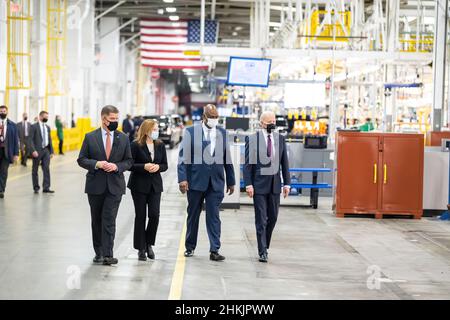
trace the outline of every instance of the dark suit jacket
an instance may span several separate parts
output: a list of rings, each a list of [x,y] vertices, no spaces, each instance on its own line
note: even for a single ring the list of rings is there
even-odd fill
[[[101,128],[86,134],[79,155],[77,162],[83,168],[88,170],[86,176],[85,193],[95,195],[103,194],[107,191],[115,195],[125,194],[125,185],[124,172],[131,168],[133,161],[131,154],[130,146],[128,137],[120,131],[114,131],[114,139],[109,160],[107,160],[105,149],[103,143]],[[106,161],[116,164],[118,168],[117,172],[108,173],[101,169],[95,169],[97,161]]]
[[[217,127],[216,145],[214,154],[221,158],[215,163],[207,163],[202,156],[205,150],[205,138],[201,125],[195,125],[186,129],[183,138],[179,154],[178,169],[178,182],[184,181],[188,181],[189,189],[200,191],[206,191],[210,180],[214,191],[224,191],[225,183],[224,170],[226,175],[226,182],[227,186],[235,186],[234,168],[231,159],[229,145],[227,139],[226,132],[223,128]],[[202,152],[195,152],[196,150]]]
[[[7,124],[5,144],[6,155],[10,163],[13,163],[13,160],[14,156],[18,156],[19,154],[19,148],[18,133],[16,125],[13,121],[7,119]]]
[[[286,145],[284,137],[277,133],[273,133],[273,139],[275,150],[275,160],[270,161],[267,155],[267,145],[261,130],[256,133],[246,137],[245,148],[245,162],[243,171],[245,186],[253,185],[255,194],[265,194],[272,193],[277,194],[281,193],[281,181],[280,166],[284,184],[290,185],[289,165]]]
[[[122,123],[122,131],[129,134],[129,136],[133,136],[135,131],[135,125],[131,126],[128,119],[124,119]],[[134,124],[134,121],[133,122]]]
[[[22,121],[15,124],[17,125],[18,133],[20,141],[20,142],[25,144],[27,143],[25,135],[25,126],[24,126]],[[28,136],[30,135],[31,123],[27,121],[28,129]]]
[[[152,159],[149,151],[147,145],[140,145],[135,141],[131,143],[131,151],[134,162],[130,170],[131,172],[127,187],[132,191],[149,194],[151,191],[158,192],[163,192],[163,183],[160,172],[164,172],[168,169],[165,145],[163,142],[159,141],[154,145],[155,153],[155,159]],[[159,172],[151,173],[144,169],[144,165],[149,162],[157,164],[160,166]]]
[[[29,134],[29,138],[28,140],[30,149],[30,153],[36,151],[40,154],[43,150],[42,145],[43,139],[40,125],[42,123],[38,122],[31,125]],[[49,146],[50,152],[52,155],[54,153],[53,148],[53,146],[51,136],[51,132],[50,127],[46,124],[45,123],[46,130],[47,128]]]

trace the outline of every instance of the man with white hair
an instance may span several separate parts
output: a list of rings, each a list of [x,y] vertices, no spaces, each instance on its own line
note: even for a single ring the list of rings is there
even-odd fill
[[[253,199],[255,214],[255,221],[257,236],[259,259],[260,262],[268,262],[268,250],[270,245],[272,234],[277,220],[280,201],[281,191],[286,199],[290,189],[289,165],[288,160],[287,149],[284,137],[275,131],[275,125],[276,121],[274,112],[268,111],[264,111],[260,118],[260,122],[261,130],[246,138],[245,149],[245,162],[243,170],[244,179],[247,195]],[[281,179],[281,174],[283,178],[283,186]]]

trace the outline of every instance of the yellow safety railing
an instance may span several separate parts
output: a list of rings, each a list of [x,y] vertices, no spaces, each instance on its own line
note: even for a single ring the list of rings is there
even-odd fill
[[[66,95],[67,82],[66,73],[66,53],[67,19],[67,10],[68,0],[47,0],[47,54],[46,71],[47,69],[46,81],[45,104],[44,109],[48,111],[48,103],[49,97],[62,96]]]
[[[316,41],[333,41],[333,34],[336,41],[344,42],[348,41],[351,30],[351,11],[346,11],[332,12],[331,11],[331,15],[338,14],[340,19],[332,19],[337,22],[333,24],[323,24],[322,29],[320,29],[324,19],[327,14],[330,14],[327,10],[316,10],[311,14],[310,29],[311,37],[307,38],[307,42]]]
[[[63,147],[63,152],[79,150],[81,147],[85,134],[95,130],[95,127],[92,126],[90,118],[78,118],[75,128],[63,128],[63,136],[64,140]],[[51,133],[52,140],[55,153],[57,153],[59,140],[57,134],[57,130],[52,130]]]
[[[419,39],[416,39],[416,34],[412,34],[408,36],[406,35],[401,35],[399,40],[400,44],[400,52],[433,52],[434,39],[433,35],[419,35]]]
[[[9,103],[10,90],[31,89],[32,85],[31,78],[31,25],[32,21],[31,10],[31,0],[17,0],[15,1],[6,1],[7,5],[7,56],[6,77],[5,104]]]

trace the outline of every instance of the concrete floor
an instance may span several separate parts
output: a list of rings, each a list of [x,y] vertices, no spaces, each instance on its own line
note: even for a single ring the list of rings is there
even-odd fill
[[[12,167],[5,197],[0,203],[0,299],[169,299],[257,299],[450,299],[450,223],[431,218],[419,220],[395,219],[380,220],[355,218],[338,219],[332,215],[330,199],[320,198],[318,210],[288,207],[282,208],[274,236],[268,264],[258,263],[256,255],[256,241],[252,206],[245,206],[238,210],[226,210],[222,212],[222,253],[228,258],[222,264],[208,261],[208,244],[204,221],[201,221],[199,243],[195,257],[184,259],[179,248],[185,217],[186,199],[178,191],[176,180],[176,152],[169,150],[170,170],[164,174],[165,190],[162,201],[161,218],[155,251],[157,257],[156,261],[139,262],[132,246],[132,234],[134,211],[130,193],[123,198],[118,217],[115,254],[119,259],[119,265],[112,267],[92,265],[93,252],[91,242],[89,206],[84,192],[84,171],[75,164],[76,153],[55,157],[52,163],[52,188],[57,191],[55,195],[33,194],[29,168]]]

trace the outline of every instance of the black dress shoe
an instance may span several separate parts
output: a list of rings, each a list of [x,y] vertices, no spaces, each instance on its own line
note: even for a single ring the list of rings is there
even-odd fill
[[[103,256],[97,255],[93,258],[93,262],[96,263],[102,263],[104,259]]]
[[[40,193],[39,192],[39,189],[35,189],[34,192],[36,194]]]
[[[187,257],[192,257],[194,254],[194,250],[190,250],[188,249],[184,252],[184,256]]]
[[[210,260],[215,261],[221,261],[225,260],[225,257],[221,255],[217,252],[211,252],[210,255]]]
[[[155,255],[151,245],[148,245],[147,248],[147,254],[148,258],[153,260],[155,259]]]
[[[268,261],[268,256],[266,252],[265,254],[261,254],[259,257],[259,262],[267,263]]]
[[[3,199],[4,197],[4,193],[2,193],[4,192],[0,193],[0,199]]]
[[[138,255],[138,260],[141,261],[146,261],[147,259],[145,250],[139,250]]]
[[[55,191],[48,189],[47,190],[43,190],[43,193],[55,193]]]
[[[111,265],[116,264],[118,263],[118,259],[117,258],[109,257],[105,257],[103,261],[103,265]]]

